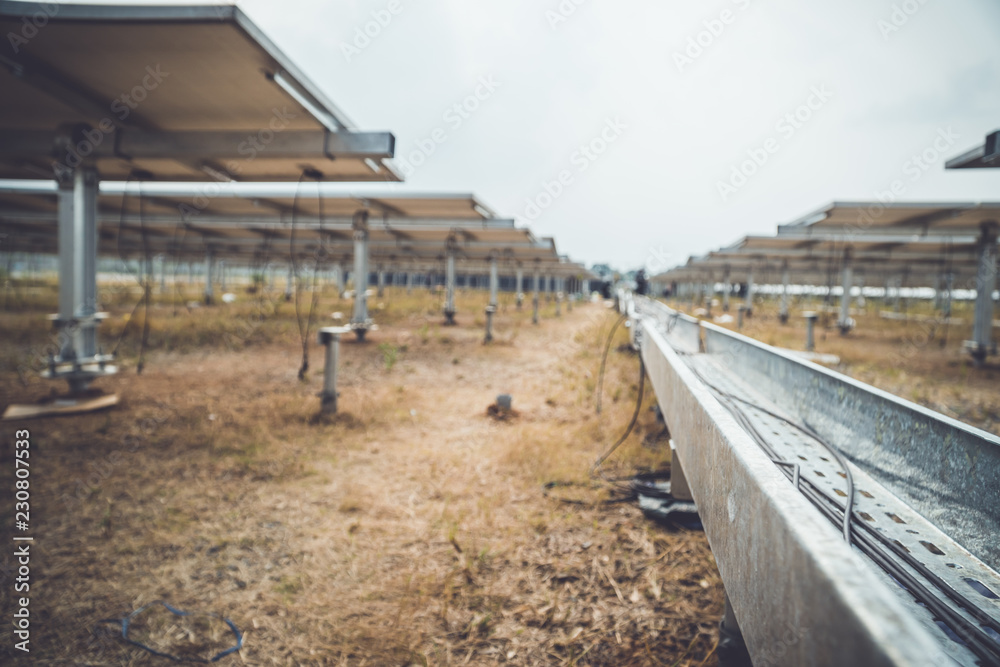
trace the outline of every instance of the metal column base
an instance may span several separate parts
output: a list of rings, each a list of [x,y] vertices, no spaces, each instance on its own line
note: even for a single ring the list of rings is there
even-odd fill
[[[669,526],[701,530],[703,526],[680,460],[677,456],[673,440],[670,441],[671,453],[670,477],[666,480],[645,479],[641,476],[637,477],[638,486],[637,490],[640,509],[647,518]]]
[[[321,400],[321,413],[328,414],[334,414],[338,411],[337,369],[339,357],[339,340],[341,335],[350,331],[351,327],[326,327],[320,329],[318,333],[318,342],[326,348],[324,372],[324,389],[317,394]]]
[[[70,396],[85,393],[91,382],[98,378],[116,374],[117,367],[107,363],[113,360],[112,355],[98,355],[92,358],[71,361],[60,361],[54,358],[50,360],[48,369],[41,371],[41,377],[54,380],[66,380],[70,388]]]
[[[455,316],[457,311],[451,310],[444,310],[445,320],[445,326],[456,326]]]
[[[696,530],[702,530],[702,525],[696,504],[690,501],[680,500],[670,494],[671,485],[669,481],[652,484],[648,490],[650,496],[640,490],[639,495],[639,506],[644,515],[649,519],[671,527],[681,527]]]
[[[41,372],[41,377],[54,380],[65,380],[69,383],[70,397],[84,395],[93,380],[118,373],[117,367],[109,362],[114,361],[114,356],[99,352],[89,357],[77,357],[75,349],[70,351],[70,356],[50,356],[46,369]],[[100,312],[87,317],[77,318],[69,321],[60,319],[57,314],[49,317],[55,327],[62,332],[60,336],[72,340],[78,330],[87,327],[96,328],[100,322],[107,318],[108,313]]]
[[[484,343],[490,343],[493,339],[493,317],[497,309],[496,307],[491,305],[485,309],[486,317],[486,329]]]
[[[20,404],[9,404],[0,420],[7,421],[26,419],[55,417],[59,416],[95,412],[116,406],[120,400],[117,394],[104,394],[100,390],[92,389],[87,391],[49,397],[44,403]]]
[[[995,342],[990,347],[985,347],[972,340],[964,341],[963,346],[969,353],[973,360],[975,366],[980,367],[985,364],[987,358],[997,354],[997,347]]]
[[[360,323],[353,322],[349,325],[351,330],[355,334],[357,342],[364,342],[367,331],[372,331],[377,329],[377,326],[370,320]]]
[[[717,652],[720,667],[752,667],[750,656],[731,605],[727,595],[724,614],[720,622],[720,637]]]

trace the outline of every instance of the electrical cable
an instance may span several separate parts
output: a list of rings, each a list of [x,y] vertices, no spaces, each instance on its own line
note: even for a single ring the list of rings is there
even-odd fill
[[[215,663],[223,658],[240,650],[243,645],[243,635],[236,625],[229,619],[214,613],[196,612],[188,612],[177,609],[163,601],[159,600],[143,606],[122,618],[114,618],[102,619],[98,624],[112,624],[121,626],[121,636],[124,641],[157,656],[167,658],[176,662],[189,662],[205,664]],[[181,617],[188,617],[201,616],[220,619],[227,625],[235,640],[235,644],[231,647],[215,654],[211,658],[189,657],[179,656],[155,649],[141,642],[131,638],[130,633],[131,624],[135,617],[156,605],[162,606],[172,614]]]
[[[950,607],[930,601],[926,598],[937,599],[894,561],[886,558],[868,537],[859,537],[852,543],[897,581],[907,583],[905,587],[932,610],[938,618],[947,619],[949,627],[962,629],[963,640],[982,658],[989,657],[987,646],[991,645],[1000,648],[989,636],[970,625]],[[980,622],[996,626],[996,622],[958,593],[893,541],[875,531],[863,521],[856,522],[869,533],[971,614]],[[799,483],[795,485],[816,505],[820,504],[820,499],[838,508],[824,513],[832,522],[843,525],[848,544],[852,544],[848,532],[852,521],[856,521],[853,511],[853,479],[848,477],[849,497],[842,508],[839,503],[814,484],[806,480],[812,491],[806,494]],[[841,454],[807,425],[801,426],[762,407],[729,394],[728,396],[781,420],[808,435],[830,452],[849,476],[851,472]],[[747,421],[748,431],[765,451],[774,451],[764,445],[765,441],[759,430]],[[779,460],[773,462],[786,465],[789,463]],[[786,476],[790,474],[787,470],[783,470]]]
[[[847,493],[847,510],[842,527],[845,541],[851,545],[851,526],[850,519],[855,499],[855,487],[852,472],[842,454],[834,447],[822,439],[820,435],[807,424],[801,425],[762,406],[725,391],[710,382],[696,369],[689,364],[689,367],[703,383],[718,394],[731,401],[742,403],[771,417],[777,419],[798,430],[813,439],[831,454],[843,469],[848,488]],[[737,409],[738,415],[734,415],[743,426],[755,436],[754,439],[770,454],[773,463],[787,463],[766,444],[766,440],[756,427],[752,424],[743,412]]]
[[[126,178],[125,185],[122,195],[122,200],[119,217],[118,231],[116,240],[119,259],[121,260],[123,266],[128,270],[128,264],[122,250],[121,241],[123,234],[125,220],[126,206],[129,186],[133,179],[136,171],[131,169]],[[111,357],[117,357],[118,351],[127,334],[128,330],[132,323],[139,308],[142,303],[142,298],[135,304],[111,352]],[[143,282],[136,278],[140,286]]]
[[[934,595],[904,567],[887,555],[884,550],[890,551],[961,607],[982,626],[991,628],[995,632],[1000,631],[1000,624],[958,592],[916,559],[904,548],[856,517],[854,511],[854,480],[846,459],[833,445],[827,442],[807,423],[799,424],[760,405],[721,389],[709,381],[690,361],[691,355],[675,349],[680,356],[688,359],[687,365],[700,381],[719,396],[720,402],[733,416],[800,492],[832,522],[842,526],[846,541],[860,550],[932,612],[935,617],[955,633],[970,650],[989,665],[1000,665],[1000,643]],[[765,438],[736,403],[741,403],[781,421],[808,436],[829,452],[843,469],[848,483],[848,493],[843,505],[812,482],[800,477],[798,464],[784,461],[767,442]],[[850,531],[853,522],[862,528],[861,533]]]
[[[150,315],[151,297],[152,259],[148,244],[148,235],[145,227],[144,200],[142,189],[142,180],[138,180],[139,188],[139,199],[138,197],[140,227],[143,246],[143,252],[146,263],[145,279],[142,284],[144,288],[143,292],[144,306],[143,328],[140,343],[139,355],[137,365],[137,375],[141,375],[145,365],[145,356],[150,329],[149,319]]]
[[[603,505],[630,502],[637,499],[640,487],[652,487],[644,481],[655,478],[656,473],[644,475],[644,480],[639,481],[636,476],[625,478],[610,478],[600,473],[601,466],[625,441],[632,432],[638,420],[644,396],[645,376],[645,366],[640,356],[639,363],[639,383],[635,408],[631,418],[624,432],[607,450],[596,458],[589,471],[590,483],[562,481],[551,481],[543,484],[543,495],[567,504],[582,505]],[[564,487],[579,487],[597,489],[606,489],[609,484],[616,494],[595,503],[549,495],[552,488]],[[626,318],[622,316],[611,331],[605,351],[605,357],[616,327]],[[593,481],[600,477],[603,484]],[[602,361],[602,376],[603,378],[604,361]],[[655,493],[663,493],[657,489]],[[628,484],[621,483],[629,480]]]
[[[644,395],[645,377],[645,368],[644,363],[640,356],[639,361],[639,382],[637,399],[634,412],[629,423],[624,432],[613,445],[597,458],[591,467],[589,476],[593,477],[607,458],[628,438],[634,428],[639,416]]]
[[[295,242],[297,225],[298,203],[303,182],[308,177],[316,178],[317,172],[307,169],[302,171],[297,182],[294,196],[289,243],[289,259],[292,270],[291,277],[294,282],[294,305],[297,325],[299,332],[302,351],[302,358],[298,374],[299,381],[304,380],[309,368],[309,334],[313,320],[313,314],[318,296],[315,289],[318,260],[314,263],[313,272],[313,293],[310,307],[305,326],[303,326],[300,304],[301,283],[298,279],[298,268],[295,261]],[[320,204],[320,211],[322,216],[322,204]],[[322,200],[321,192],[318,197]]]
[[[596,400],[596,413],[600,415],[602,407],[602,396],[603,382],[605,371],[606,363],[610,347],[616,331],[619,326],[627,319],[627,315],[622,314],[612,327],[608,336],[605,346],[600,367],[599,374],[598,383],[596,391],[597,395]]]
[[[312,289],[312,297],[306,325],[306,349],[303,353],[307,355],[308,342],[311,330],[315,323],[315,314],[319,298],[319,287],[318,276],[320,260],[326,256],[326,246],[321,244],[317,251],[317,256],[313,266]],[[322,175],[312,175],[317,181],[318,206],[319,224],[319,232],[321,239],[325,238],[323,234],[324,230],[324,212],[322,191],[319,184]],[[304,369],[308,366],[308,360],[306,356],[305,360]],[[300,380],[302,375],[300,371]]]
[[[119,215],[119,220],[116,241],[116,248],[118,256],[124,266],[127,268],[128,266],[122,251],[121,242],[124,226],[125,210],[128,194],[128,188],[133,176],[131,169],[126,178],[125,185],[122,194],[122,200]],[[124,338],[130,324],[138,308],[138,303],[132,310],[121,332],[111,353],[112,357],[117,356],[117,352]]]
[[[855,546],[872,560],[921,604],[930,610],[936,619],[945,624],[974,653],[988,665],[1000,665],[1000,643],[972,624],[951,607],[944,603],[924,586],[905,568],[885,554],[884,550],[872,542],[872,536],[884,545],[961,606],[968,613],[981,622],[982,618],[988,619],[990,627],[995,627],[996,623],[935,575],[931,571],[911,557],[898,545],[875,531],[863,521],[857,521],[866,532],[858,536]],[[805,496],[833,523],[839,522],[842,509],[837,501],[827,495],[807,479],[805,488],[801,489]]]

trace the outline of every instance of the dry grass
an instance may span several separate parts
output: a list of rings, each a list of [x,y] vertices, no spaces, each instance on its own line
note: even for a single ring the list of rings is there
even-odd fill
[[[821,314],[816,331],[816,352],[839,355],[840,361],[835,370],[979,428],[1000,435],[1000,393],[996,389],[1000,374],[1000,365],[994,357],[984,368],[975,369],[968,354],[962,350],[962,341],[971,338],[972,304],[959,302],[954,303],[953,317],[965,319],[965,324],[907,322],[884,319],[879,316],[879,310],[890,310],[873,301],[868,303],[865,311],[853,313],[858,325],[848,336],[841,336],[836,326],[837,315],[830,313]],[[755,304],[753,317],[746,320],[743,333],[769,344],[797,350],[804,349],[806,333],[805,320],[799,314],[806,310],[819,310],[822,305],[819,299],[793,300],[790,321],[782,326],[777,317],[777,304],[772,300],[761,299]],[[912,302],[906,312],[933,318],[934,313],[928,302]],[[672,306],[691,313],[690,303],[671,302]],[[730,315],[736,317],[736,300]],[[714,314],[721,314],[721,308],[714,308]],[[735,329],[735,322],[724,326]]]
[[[391,289],[373,315],[382,327],[367,344],[343,343],[341,414],[317,420],[319,371],[299,383],[298,330],[290,304],[282,304],[236,343],[219,334],[254,307],[240,303],[190,311],[161,303],[143,375],[134,374],[135,352],[126,353],[124,372],[100,383],[124,398],[121,407],[106,413],[8,425],[3,432],[4,460],[10,460],[14,428],[30,428],[32,437],[32,522],[37,542],[32,562],[33,664],[150,665],[150,656],[122,643],[97,623],[161,598],[182,609],[222,613],[246,632],[246,648],[226,661],[251,665],[566,664],[595,665],[713,665],[723,590],[706,541],[701,533],[667,531],[647,522],[633,505],[569,506],[542,496],[540,484],[553,479],[586,481],[589,465],[628,422],[638,390],[636,359],[623,351],[610,354],[602,417],[592,414],[600,348],[613,316],[594,304],[531,327],[529,307],[519,314],[511,303],[496,321],[498,342],[484,347],[481,330],[472,326],[486,300],[481,292],[459,295],[459,327],[441,327],[439,296]],[[0,402],[29,400],[47,394],[51,387],[8,362],[29,358],[45,311],[26,309],[1,321],[3,368]],[[645,408],[638,429],[611,461],[612,472],[661,467],[668,453],[646,446],[661,429]],[[498,393],[512,393],[518,418],[498,423],[485,414]],[[124,301],[112,307],[111,336],[132,306]],[[320,312],[349,311],[349,304],[326,294]],[[165,641],[184,631],[168,624],[148,632]],[[3,631],[1,655],[11,655],[10,629]],[[320,349],[310,340],[313,364],[321,364]],[[133,332],[120,349],[136,350]],[[0,595],[9,609],[10,585]],[[5,468],[0,485],[12,482]]]

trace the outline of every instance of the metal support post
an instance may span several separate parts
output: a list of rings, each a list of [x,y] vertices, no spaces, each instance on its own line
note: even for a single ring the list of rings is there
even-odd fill
[[[377,298],[383,298],[384,294],[385,286],[385,274],[384,267],[380,264],[377,268]]]
[[[354,270],[355,296],[353,314],[350,324],[359,342],[364,340],[365,335],[372,325],[367,308],[367,294],[369,271],[368,242],[369,238],[368,221],[368,210],[363,210],[355,215],[353,223],[354,235]]]
[[[540,285],[540,276],[538,268],[536,266],[533,277],[533,296],[532,300],[533,308],[532,323],[536,325],[539,324],[539,303],[540,297],[539,293]]]
[[[787,323],[789,316],[789,290],[790,274],[787,262],[783,265],[782,274],[782,288],[779,315],[779,321],[783,324]]]
[[[724,312],[728,312],[730,308],[730,296],[731,288],[730,269],[727,265],[724,270],[723,283],[723,299],[722,306]]]
[[[339,343],[341,335],[350,331],[350,327],[326,327],[319,330],[318,337],[319,343],[326,348],[325,356],[324,379],[323,389],[318,395],[321,399],[321,413],[334,414],[338,409],[337,373],[339,358]]]
[[[992,326],[994,306],[993,301],[993,293],[996,287],[997,237],[997,222],[983,222],[979,243],[978,271],[976,281],[976,295],[973,334],[973,340],[965,343],[977,366],[982,365],[988,355],[996,354],[996,345],[992,335]]]
[[[455,299],[456,280],[455,267],[455,256],[456,248],[452,239],[449,239],[447,251],[446,266],[446,294],[444,310],[447,325],[454,325],[456,312]]]
[[[284,296],[286,301],[291,301],[293,295],[295,275],[294,259],[290,258],[289,261],[287,277]]]
[[[333,268],[333,277],[338,299],[343,298],[344,286],[344,273],[342,264],[339,261],[334,263]]]
[[[98,245],[97,208],[98,174],[92,167],[77,167],[71,174],[60,179],[58,185],[59,311],[52,319],[59,332],[59,355],[49,357],[49,368],[41,374],[48,379],[66,379],[73,393],[85,391],[95,378],[115,373],[117,368],[106,365],[112,356],[100,354],[97,344],[97,327],[106,314],[98,312],[97,269],[97,249]]]
[[[950,318],[952,311],[952,295],[954,280],[954,273],[950,271],[945,275],[945,286],[943,298],[942,311],[944,318]]]
[[[754,282],[753,269],[751,268],[748,274],[748,279],[745,298],[745,309],[747,317],[752,317],[753,309],[753,302],[755,285]]]
[[[904,273],[899,279],[899,298],[901,302],[901,308],[903,313],[905,314],[907,310],[908,305],[908,301],[902,296],[902,288],[908,278],[909,273],[908,269],[904,269]]]
[[[815,340],[814,335],[815,325],[819,315],[815,312],[810,311],[802,314],[806,319],[807,326],[806,339],[806,350],[811,352],[815,350]]]
[[[155,278],[155,258],[152,256],[147,256],[144,261],[140,259],[139,263],[140,269],[143,270],[143,277],[142,284],[144,289],[151,288]]]
[[[214,301],[214,286],[215,260],[213,252],[211,248],[206,250],[205,271],[205,278],[204,301],[206,305],[212,305]]]
[[[516,284],[515,288],[516,302],[516,308],[519,312],[522,308],[524,295],[522,291],[523,279],[523,270],[519,262],[516,268]]]
[[[840,316],[838,320],[838,325],[841,335],[845,335],[850,332],[855,324],[849,314],[851,297],[850,295],[853,284],[853,277],[850,252],[845,250],[844,259],[844,265],[842,271],[842,292],[840,310]]]
[[[560,286],[561,278],[557,278],[553,277],[552,279],[555,283],[555,313],[556,317],[561,317],[561,307],[563,296]]]
[[[489,288],[490,292],[489,303],[486,309],[486,325],[485,342],[488,343],[493,340],[493,333],[492,329],[493,323],[493,316],[497,310],[498,302],[498,263],[496,255],[491,255],[490,260],[490,273]]]

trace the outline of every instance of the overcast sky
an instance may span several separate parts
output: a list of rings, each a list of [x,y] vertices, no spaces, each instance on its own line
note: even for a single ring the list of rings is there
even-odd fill
[[[578,260],[661,270],[751,233],[767,233],[834,200],[871,200],[898,179],[906,185],[901,201],[1000,200],[1000,170],[944,171],[943,161],[982,143],[986,133],[1000,128],[1000,4],[987,0],[847,0],[827,4],[784,0],[649,1],[633,0],[241,0],[238,4],[362,130],[392,130],[407,182],[399,190],[473,192],[503,216],[517,218],[541,236],[555,235],[558,249]]]

